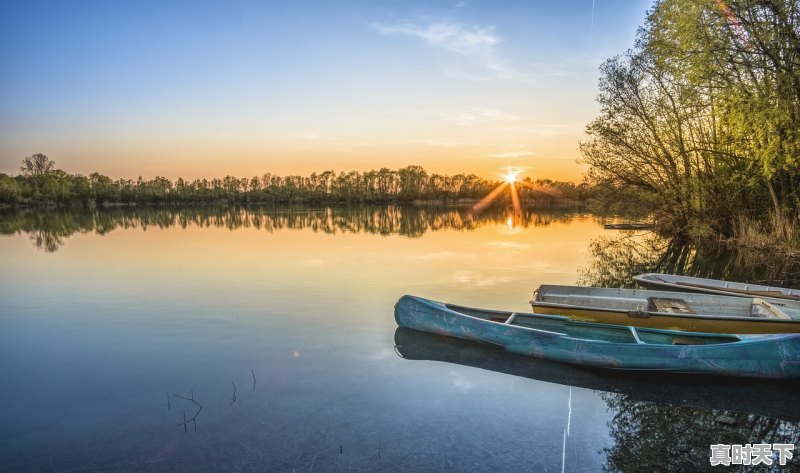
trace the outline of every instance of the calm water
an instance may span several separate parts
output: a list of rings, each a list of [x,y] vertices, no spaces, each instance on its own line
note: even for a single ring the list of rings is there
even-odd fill
[[[457,209],[363,207],[342,209],[171,210],[136,209],[89,212],[7,212],[0,215],[0,404],[0,471],[588,471],[644,471],[706,469],[709,443],[800,442],[800,389],[797,384],[688,377],[643,377],[574,367],[513,356],[485,346],[397,329],[392,304],[405,293],[480,307],[525,311],[533,289],[541,283],[624,285],[631,274],[652,269],[797,285],[800,271],[788,262],[752,263],[748,256],[710,254],[651,236],[603,232],[600,219],[576,210],[526,211],[522,218],[510,219],[504,209],[491,209],[477,217]]]

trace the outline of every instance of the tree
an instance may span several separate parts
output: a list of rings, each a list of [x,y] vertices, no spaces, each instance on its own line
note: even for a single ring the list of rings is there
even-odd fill
[[[52,171],[55,163],[45,155],[40,153],[36,153],[31,156],[24,158],[20,170],[23,175],[27,177],[40,178]]]
[[[38,195],[40,186],[43,182],[44,177],[53,170],[55,163],[42,153],[37,153],[23,159],[22,164],[20,168],[21,174],[27,178],[30,178],[34,186],[34,194]]]
[[[22,191],[17,181],[13,178],[5,174],[0,173],[0,203],[16,203],[22,195]]]
[[[593,184],[617,191],[607,194],[618,198],[620,190],[635,194],[674,232],[697,236],[732,236],[741,217],[800,215],[800,8],[795,0],[734,0],[711,2],[692,0],[658,0],[650,12],[633,49],[606,62],[601,68],[599,101],[602,113],[586,128],[590,139],[580,145],[584,159],[590,166],[589,176]]]

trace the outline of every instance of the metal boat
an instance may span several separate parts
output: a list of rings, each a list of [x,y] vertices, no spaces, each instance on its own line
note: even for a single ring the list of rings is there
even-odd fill
[[[554,285],[542,285],[534,293],[531,303],[534,313],[567,316],[574,320],[633,326],[697,332],[746,334],[769,333],[800,333],[800,308],[794,309],[758,298],[738,297],[708,294],[630,289],[617,289]]]

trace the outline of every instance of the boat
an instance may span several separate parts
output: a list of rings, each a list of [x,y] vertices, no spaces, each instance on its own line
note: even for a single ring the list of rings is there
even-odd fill
[[[644,373],[581,367],[545,360],[532,360],[528,357],[510,353],[497,346],[449,337],[443,337],[398,326],[394,333],[395,352],[404,359],[432,361],[474,368],[556,385],[568,386],[624,395],[629,400],[694,408],[713,414],[716,409],[770,417],[800,423],[800,409],[795,408],[800,402],[800,380],[769,380],[708,376],[689,376],[659,372]]]
[[[617,223],[615,224],[605,224],[603,229],[612,230],[643,230],[655,228],[653,224],[645,223]]]
[[[555,285],[542,285],[536,290],[530,303],[534,313],[569,316],[572,320],[696,332],[748,334],[769,333],[800,333],[800,308],[794,309],[776,305],[759,298],[736,297],[708,294],[630,289],[617,289]]]
[[[795,289],[712,279],[657,273],[648,273],[634,276],[635,281],[647,288],[672,290],[684,292],[694,292],[725,295],[741,297],[758,297],[766,301],[776,304],[800,309],[800,289]]]
[[[591,367],[749,377],[790,379],[800,377],[800,334],[770,334],[742,335],[687,332],[575,321],[568,317],[470,308],[435,301],[405,294],[395,305],[395,318],[398,326],[431,333],[497,345],[512,353],[538,358]]]

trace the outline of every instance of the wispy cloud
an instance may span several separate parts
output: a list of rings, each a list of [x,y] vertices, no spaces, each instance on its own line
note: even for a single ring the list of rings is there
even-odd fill
[[[318,258],[311,258],[313,259],[309,259],[301,261],[300,264],[304,266],[315,267],[323,266],[324,262],[322,259]]]
[[[306,140],[318,140],[322,138],[322,134],[317,131],[300,131],[292,134],[295,138]]]
[[[407,257],[411,259],[426,260],[444,260],[461,259],[462,255],[458,253],[450,251],[440,251],[436,252],[430,252],[418,255],[414,255]]]
[[[420,144],[433,147],[448,148],[454,148],[462,145],[463,143],[458,141],[445,139],[438,139],[434,138],[432,139],[413,139],[404,141],[404,143]]]
[[[487,156],[489,157],[501,159],[514,159],[535,156],[536,154],[535,152],[524,150],[518,151],[504,152],[488,154]]]
[[[506,276],[494,275],[477,274],[471,271],[462,270],[453,274],[452,280],[459,284],[471,287],[480,288],[485,288],[512,281],[510,277]]]
[[[443,114],[444,120],[464,126],[471,126],[493,122],[506,122],[522,120],[524,118],[518,116],[506,113],[496,109],[481,108],[477,107],[473,107],[468,110],[464,111],[447,113]]]
[[[497,46],[502,43],[502,39],[495,32],[495,27],[466,24],[448,21],[440,21],[427,24],[401,23],[390,25],[375,22],[371,27],[381,34],[387,36],[406,36],[423,40],[430,45],[451,52],[478,63],[495,78],[510,79],[524,79],[523,75],[510,66],[508,61],[502,58],[497,50]],[[459,71],[454,74],[448,69],[452,75],[466,75]]]
[[[520,250],[523,249],[528,249],[531,245],[527,244],[514,242],[504,241],[491,241],[486,243],[485,245],[499,248],[516,249]]]
[[[553,124],[555,125],[532,127],[530,127],[525,130],[528,134],[541,137],[549,137],[553,136],[564,135],[575,130],[581,130],[583,126],[582,124],[574,125],[565,125]]]
[[[295,138],[303,140],[312,141],[317,141],[324,140],[337,142],[341,141],[341,138],[333,136],[326,135],[318,131],[314,130],[306,130],[304,131],[300,131],[290,134]]]
[[[494,26],[485,27],[448,22],[437,22],[425,26],[409,23],[402,23],[394,25],[387,25],[379,23],[373,24],[373,28],[383,35],[401,35],[419,38],[434,46],[440,47],[450,51],[467,56],[486,56],[493,53],[493,48],[502,41],[494,32]]]
[[[456,371],[450,371],[449,373],[451,377],[453,385],[460,390],[465,391],[471,389],[473,385],[471,381],[462,374]]]

